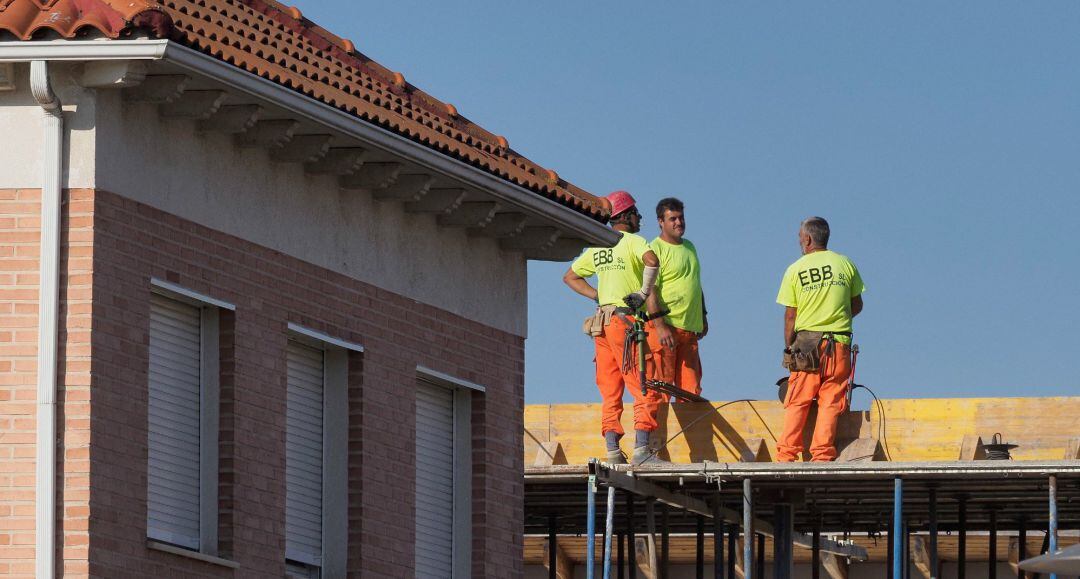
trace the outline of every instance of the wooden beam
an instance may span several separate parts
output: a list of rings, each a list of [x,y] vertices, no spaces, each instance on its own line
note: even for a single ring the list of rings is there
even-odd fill
[[[562,545],[556,543],[555,547],[556,559],[556,577],[559,579],[574,579],[574,563],[566,553]],[[549,559],[549,550],[551,547],[550,543],[545,538],[543,562],[544,568],[550,571]]]
[[[452,212],[438,216],[438,224],[445,227],[469,227],[476,228],[483,227],[490,223],[500,206],[494,202],[464,202]]]
[[[257,147],[273,149],[282,147],[291,140],[296,130],[299,126],[299,122],[291,119],[260,120],[252,128],[237,136],[237,141],[240,146],[247,147]]]
[[[911,560],[916,570],[928,579],[934,577],[931,565],[931,559],[927,543],[927,538],[923,536],[912,536],[911,541],[910,552]]]
[[[211,118],[198,122],[198,130],[206,132],[218,132],[228,134],[238,134],[243,133],[254,127],[263,110],[259,105],[222,105]]]
[[[123,96],[124,100],[130,102],[160,104],[168,103],[180,98],[191,78],[185,75],[154,75],[145,77],[142,82],[124,91]]]
[[[755,438],[746,439],[746,448],[741,453],[740,462],[772,462],[767,442],[762,438]]]
[[[1067,460],[1076,460],[1080,459],[1080,438],[1072,438],[1069,443],[1064,459]]]
[[[365,189],[374,191],[391,186],[396,182],[403,167],[402,163],[382,163],[365,163],[353,173],[340,178],[340,187],[347,189]]]
[[[200,90],[196,91],[186,91],[178,98],[170,102],[160,104],[159,113],[165,119],[203,120],[208,119],[216,113],[227,97],[227,92],[219,90]]]
[[[853,440],[844,445],[837,458],[837,462],[852,462],[875,461],[885,460],[886,457],[878,439],[873,437],[866,437]]]
[[[658,574],[658,560],[656,538],[656,533],[655,500],[651,498],[646,498],[646,528],[647,532],[645,538],[647,550],[647,554],[644,560],[647,564],[649,574],[654,577]]]
[[[409,212],[418,213],[440,213],[447,214],[452,212],[461,205],[467,193],[465,189],[452,188],[447,189],[431,189],[423,197],[416,201],[405,204],[405,210]]]
[[[287,143],[281,147],[271,152],[271,157],[274,161],[292,163],[310,163],[322,159],[328,152],[332,136],[327,134],[306,134],[304,135],[296,135]]]
[[[534,466],[542,466],[563,465],[567,464],[565,452],[564,452],[560,443],[556,442],[541,442],[536,457],[533,463]]]
[[[341,176],[350,175],[358,171],[363,164],[368,151],[358,147],[344,147],[340,148],[330,148],[325,156],[317,160],[305,164],[305,172],[314,175],[332,175]]]
[[[822,566],[831,579],[847,579],[849,567],[847,559],[832,553],[822,553]]]
[[[737,541],[737,548],[735,554],[736,561],[735,566],[735,574],[737,579],[745,579],[744,550],[744,539],[740,537]],[[739,532],[737,528],[733,531],[737,533]]]
[[[428,194],[435,180],[434,176],[426,174],[407,174],[398,176],[396,182],[384,188],[375,190],[374,195],[376,199],[383,201],[397,201],[409,203],[418,201]]]
[[[1018,575],[1019,570],[1018,566],[1019,560],[1019,541],[1018,537],[1010,537],[1008,547],[1008,562],[1013,576],[1014,575]]]
[[[881,408],[887,421],[883,423],[876,408],[871,412],[847,412],[839,417],[837,440],[850,440],[862,437],[877,437],[895,462],[958,461],[963,433],[1006,432],[1010,442],[1021,445],[1010,452],[1016,461],[1062,460],[1072,441],[1080,435],[1075,427],[1075,410],[1080,404],[1080,396],[1066,397],[917,399],[881,399]],[[699,420],[665,447],[671,461],[678,463],[700,462],[703,457],[720,462],[738,462],[747,439],[764,438],[775,455],[774,439],[783,428],[784,410],[781,402],[774,400],[761,400],[756,402],[728,404],[711,418]],[[557,432],[570,464],[586,464],[590,457],[604,456],[604,442],[594,431],[600,415],[599,404],[526,405],[525,420],[531,431]],[[699,405],[690,403],[660,415],[660,428],[674,434],[685,426],[688,413],[696,417],[724,403],[718,400],[711,405],[702,404],[700,412],[691,412]],[[536,453],[535,442],[527,437],[521,452],[525,464],[531,463]],[[624,427],[629,430],[633,428],[631,407],[627,403],[624,413]],[[706,397],[720,395],[706,387]]]
[[[980,436],[974,435],[965,435],[962,442],[959,458],[959,460],[963,461],[986,460],[986,453],[983,442]]]
[[[650,550],[649,543],[646,537],[637,537],[634,542],[637,566],[638,573],[646,579],[657,579],[657,570],[652,563],[653,560],[650,555]]]

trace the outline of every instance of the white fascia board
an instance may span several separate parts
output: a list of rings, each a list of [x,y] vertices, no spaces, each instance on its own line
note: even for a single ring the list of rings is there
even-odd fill
[[[61,61],[128,60],[159,60],[163,57],[170,42],[166,40],[103,40],[81,41],[57,40],[53,41],[10,41],[0,42],[0,62],[26,62],[34,60]]]

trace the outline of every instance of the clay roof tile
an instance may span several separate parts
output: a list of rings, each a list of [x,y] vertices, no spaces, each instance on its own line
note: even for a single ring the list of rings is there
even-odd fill
[[[561,179],[554,171],[543,168],[510,149],[507,139],[489,132],[463,116],[454,107],[409,84],[401,73],[389,70],[356,50],[355,45],[304,19],[300,10],[271,0],[0,0],[0,29],[26,41],[46,29],[71,40],[91,29],[109,38],[120,38],[141,29],[155,37],[168,38],[347,112],[543,195],[603,222],[611,211],[600,199]]]

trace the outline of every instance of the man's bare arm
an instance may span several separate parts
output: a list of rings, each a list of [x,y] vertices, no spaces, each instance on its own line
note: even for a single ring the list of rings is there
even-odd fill
[[[564,283],[574,291],[579,294],[591,300],[596,301],[598,296],[597,290],[590,285],[586,280],[577,274],[572,269],[568,269],[563,278]]]
[[[863,309],[863,301],[861,295],[857,295],[859,296],[854,296],[851,300],[851,312],[852,318],[860,314]]]
[[[675,348],[675,343],[674,335],[665,318],[662,316],[654,319],[654,330],[661,345],[667,348]],[[655,290],[649,294],[646,301],[648,312],[653,313],[659,312],[663,309],[658,296],[659,292]]]
[[[797,308],[791,307],[785,307],[784,326],[784,333],[785,347],[789,347],[795,342],[795,333],[794,329],[797,313]]]
[[[653,251],[649,250],[642,256],[642,260],[645,266],[650,267],[659,267],[660,264],[659,260]]]

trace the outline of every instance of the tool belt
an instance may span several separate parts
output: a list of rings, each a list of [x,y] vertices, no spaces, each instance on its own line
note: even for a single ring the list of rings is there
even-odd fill
[[[599,337],[604,335],[604,329],[608,324],[613,316],[616,315],[616,310],[621,309],[614,305],[607,305],[603,306],[599,306],[594,314],[584,319],[582,330],[585,335],[592,337]]]
[[[784,352],[782,366],[790,371],[807,372],[818,372],[821,368],[822,351],[821,344],[825,343],[825,356],[831,355],[836,342],[835,335],[851,336],[850,332],[822,332],[802,330],[797,332],[795,340],[789,349]]]

